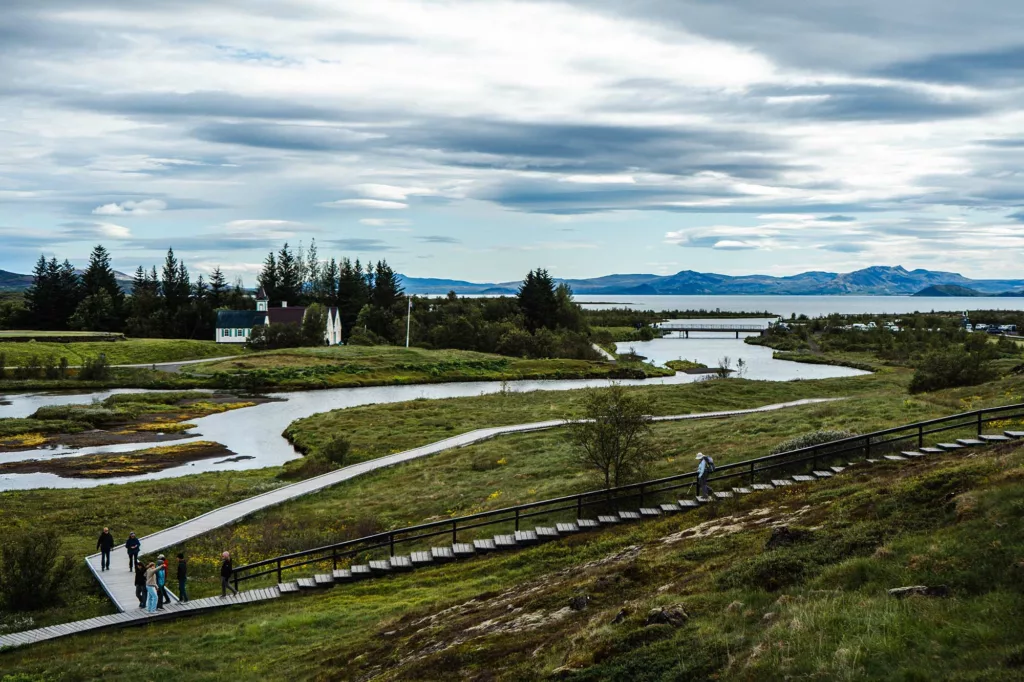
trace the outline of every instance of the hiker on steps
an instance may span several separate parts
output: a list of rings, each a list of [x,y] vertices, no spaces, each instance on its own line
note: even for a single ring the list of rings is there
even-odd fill
[[[97,541],[97,548],[101,553],[101,571],[109,570],[110,565],[110,554],[115,543],[112,535],[109,531],[109,527],[104,527]]]
[[[147,570],[145,565],[137,560],[135,570],[135,577],[134,582],[136,590],[136,596],[139,601],[140,608],[145,608],[147,600]]]
[[[155,613],[157,606],[157,574],[158,570],[155,563],[150,562],[145,573],[146,577],[147,598],[146,609],[148,613]]]
[[[138,557],[141,547],[141,543],[134,532],[130,532],[129,537],[126,541],[125,546],[129,560],[129,570],[134,571],[138,562]]]
[[[232,573],[232,563],[229,552],[225,551],[222,555],[222,562],[220,574],[221,576],[222,594],[222,598],[226,598],[229,589],[235,594],[237,595],[237,590],[230,584],[230,580]]]
[[[712,493],[707,481],[708,476],[715,470],[713,458],[702,453],[698,453],[696,457],[699,462],[697,471],[698,489],[700,496],[706,498],[710,498]]]

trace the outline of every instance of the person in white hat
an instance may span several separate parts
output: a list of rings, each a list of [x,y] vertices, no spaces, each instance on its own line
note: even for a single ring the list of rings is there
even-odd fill
[[[713,472],[715,468],[712,457],[699,452],[695,459],[699,461],[697,472],[698,491],[701,497],[709,498],[712,492],[707,483],[707,478],[709,474]]]

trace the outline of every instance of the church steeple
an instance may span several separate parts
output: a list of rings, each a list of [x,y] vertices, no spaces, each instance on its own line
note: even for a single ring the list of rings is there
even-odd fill
[[[268,312],[269,299],[263,286],[261,286],[258,291],[256,297],[256,308],[258,312]]]

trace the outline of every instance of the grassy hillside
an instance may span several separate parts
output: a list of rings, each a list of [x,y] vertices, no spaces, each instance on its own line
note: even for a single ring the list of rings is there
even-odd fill
[[[259,352],[239,359],[201,364],[188,368],[187,372],[212,376],[212,380],[222,385],[253,385],[280,388],[329,388],[394,384],[434,383],[455,381],[596,378],[608,377],[639,378],[668,374],[664,370],[643,364],[614,364],[582,360],[556,359],[530,360],[469,351],[375,346],[337,346],[317,348],[301,348]]]
[[[525,551],[482,558],[251,607],[234,608],[181,622],[71,638],[0,655],[5,673],[74,680],[167,676],[194,679],[359,679],[780,680],[785,679],[1018,680],[1024,667],[1024,648],[1019,637],[1024,607],[1024,527],[1018,522],[1024,506],[1024,450],[1013,443],[968,456],[956,455],[853,469],[829,482],[748,496],[682,516],[570,538]],[[949,597],[888,597],[888,588],[917,584],[946,587]]]
[[[72,343],[30,342],[4,342],[0,337],[0,354],[5,355],[7,367],[26,364],[33,356],[41,361],[51,356],[57,360],[66,356],[70,365],[79,365],[87,358],[96,358],[102,353],[106,354],[107,361],[112,364],[137,364],[167,362],[211,358],[242,354],[246,352],[244,347],[219,345],[212,341],[173,339],[132,339],[114,342],[78,342]]]

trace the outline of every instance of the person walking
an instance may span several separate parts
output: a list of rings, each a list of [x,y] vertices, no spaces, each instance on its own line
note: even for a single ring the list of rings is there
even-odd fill
[[[128,554],[129,562],[129,570],[131,571],[135,570],[141,547],[141,543],[134,532],[130,532],[125,544],[125,547]]]
[[[187,563],[183,553],[179,553],[177,556],[178,560],[177,569],[177,577],[179,589],[179,602],[187,602],[189,601],[186,582],[187,582]]]
[[[157,558],[157,581],[158,597],[157,610],[164,610],[164,604],[170,601],[166,590],[167,568],[167,563],[164,555],[160,554]]]
[[[226,598],[227,594],[227,590],[231,590],[233,594],[237,594],[237,590],[230,583],[230,579],[232,575],[232,563],[229,552],[225,551],[222,555],[222,562],[220,574],[221,576],[222,594],[222,598]]]
[[[707,498],[711,498],[712,491],[708,485],[707,481],[708,475],[715,470],[713,458],[702,453],[698,453],[696,457],[699,462],[697,472],[698,490],[701,497]]]
[[[147,582],[146,567],[142,562],[136,561],[134,582],[136,591],[136,596],[139,601],[140,608],[145,608],[147,600]]]
[[[158,570],[155,563],[150,562],[145,572],[146,580],[147,598],[146,609],[148,613],[155,613],[157,608],[157,574]]]
[[[110,554],[115,543],[112,535],[108,527],[104,527],[97,541],[97,548],[101,553],[101,571],[109,570],[110,564]]]

